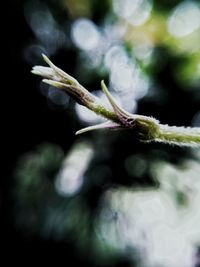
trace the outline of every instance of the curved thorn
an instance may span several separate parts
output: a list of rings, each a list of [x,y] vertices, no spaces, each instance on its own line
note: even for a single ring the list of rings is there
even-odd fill
[[[55,72],[56,73],[65,80],[72,85],[79,85],[78,81],[74,78],[56,66],[52,63],[52,62],[46,55],[42,54],[42,56],[44,60]]]
[[[87,127],[84,128],[76,132],[75,134],[78,135],[89,131],[101,129],[115,129],[122,128],[121,125],[118,124],[113,122],[108,121],[106,122],[105,122],[95,125]]]
[[[131,114],[126,111],[118,105],[108,90],[107,86],[105,84],[103,79],[101,82],[101,86],[103,91],[107,97],[114,110],[117,114],[124,114],[122,115],[130,117]]]

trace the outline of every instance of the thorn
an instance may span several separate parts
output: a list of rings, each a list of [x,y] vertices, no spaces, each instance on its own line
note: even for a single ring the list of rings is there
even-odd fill
[[[47,79],[44,79],[41,81],[47,84],[51,85],[58,88],[62,89],[66,87],[65,84],[64,84],[61,82],[56,81]]]
[[[133,128],[135,124],[135,119],[134,115],[133,115],[126,111],[117,104],[112,96],[108,90],[103,80],[101,82],[101,86],[103,91],[107,97],[115,112],[118,118],[121,123],[122,126],[130,128]]]
[[[132,115],[130,114],[120,107],[116,102],[108,90],[107,86],[105,84],[103,79],[101,82],[101,86],[103,91],[107,97],[114,110],[118,115],[118,113],[122,114],[121,113],[127,116],[128,116]]]
[[[89,131],[101,129],[117,129],[122,128],[121,125],[118,124],[110,121],[108,121],[95,125],[87,127],[84,128],[76,132],[75,134],[78,135]]]

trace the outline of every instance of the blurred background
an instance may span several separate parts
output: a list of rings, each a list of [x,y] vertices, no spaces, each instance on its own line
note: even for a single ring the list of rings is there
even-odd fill
[[[1,179],[2,234],[4,247],[13,257],[6,258],[22,262],[27,254],[30,260],[39,263],[37,255],[42,255],[46,262],[50,262],[55,255],[59,255],[58,259],[65,259],[65,266],[120,267],[196,267],[200,266],[200,150],[157,144],[144,144],[139,142],[131,131],[94,131],[81,136],[75,136],[75,132],[82,127],[101,122],[100,118],[76,103],[63,92],[41,83],[41,79],[32,75],[30,71],[33,65],[43,64],[41,53],[47,54],[56,65],[74,77],[90,91],[102,99],[109,106],[100,89],[100,82],[103,78],[113,95],[123,108],[131,112],[155,117],[163,124],[200,127],[200,1],[162,0],[45,0],[16,0],[11,2],[5,24],[9,23],[6,37],[9,63],[8,77],[3,101],[6,126],[6,150],[3,154],[5,171]]]

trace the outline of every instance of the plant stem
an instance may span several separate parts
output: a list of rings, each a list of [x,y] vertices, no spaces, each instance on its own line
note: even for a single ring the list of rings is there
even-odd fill
[[[92,94],[85,88],[74,78],[57,67],[44,55],[42,56],[49,67],[37,66],[33,67],[32,73],[44,77],[43,82],[54,86],[65,91],[78,103],[86,107],[97,114],[102,116],[108,120],[108,121],[99,125],[90,126],[79,131],[76,133],[78,134],[97,129],[107,128],[112,129],[121,129],[119,128],[133,129],[137,133],[140,140],[145,142],[149,142],[153,141],[182,146],[200,146],[200,128],[182,127],[171,126],[160,124],[159,121],[151,117],[129,113],[122,108],[117,104],[108,90],[104,82],[102,80],[101,85],[102,89],[111,105],[114,111],[108,109],[102,104],[100,99]]]

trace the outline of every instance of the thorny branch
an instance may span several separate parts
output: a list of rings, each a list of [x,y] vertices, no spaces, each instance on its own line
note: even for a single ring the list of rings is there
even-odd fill
[[[159,121],[151,117],[140,115],[132,114],[126,111],[117,104],[108,90],[103,80],[101,86],[113,109],[114,110],[109,110],[101,103],[100,99],[92,94],[80,84],[77,80],[54,65],[47,56],[43,55],[43,59],[50,67],[38,66],[33,67],[32,73],[43,77],[43,82],[54,86],[67,92],[75,101],[107,119],[106,122],[96,125],[87,127],[76,132],[77,135],[88,131],[105,128],[112,129],[133,129],[137,133],[140,140],[146,142],[154,141],[182,146],[200,146],[200,128],[182,127],[171,126],[160,124]]]

